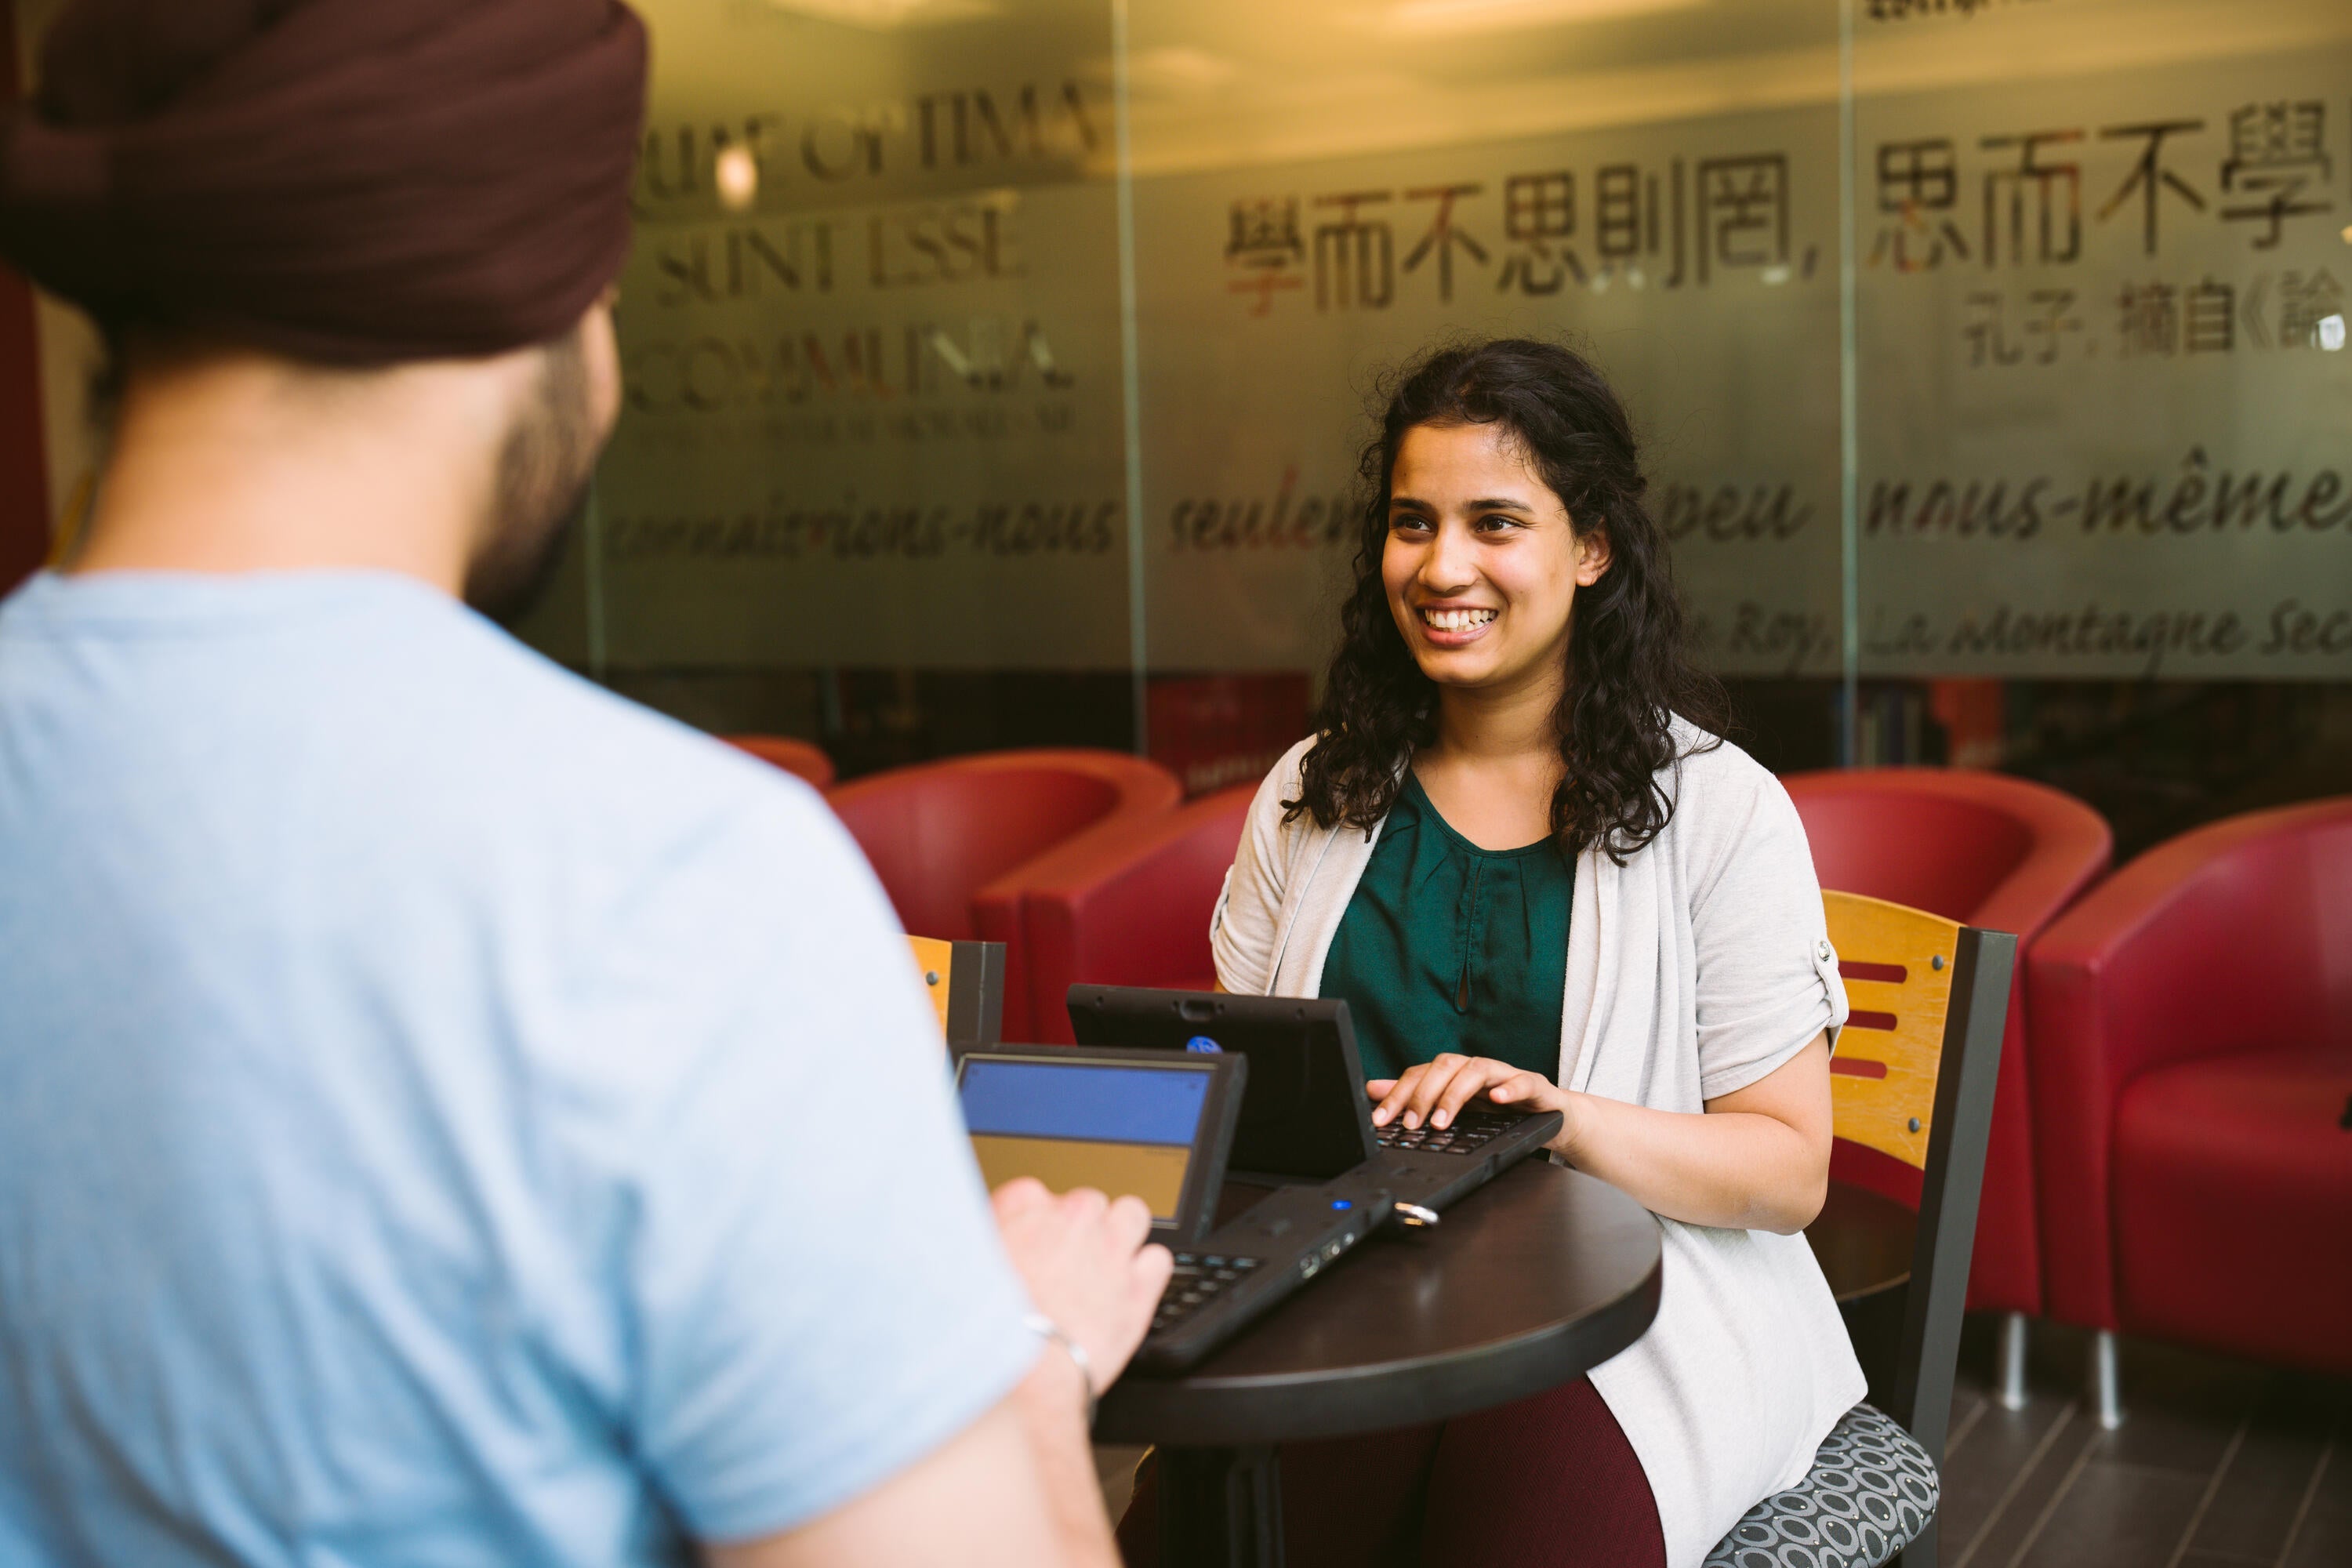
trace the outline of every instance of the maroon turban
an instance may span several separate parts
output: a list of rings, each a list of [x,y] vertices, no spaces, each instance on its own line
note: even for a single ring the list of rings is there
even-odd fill
[[[619,0],[75,0],[47,37],[37,96],[0,121],[0,252],[45,286],[113,324],[146,323],[213,334],[311,360],[352,364],[488,354],[551,339],[572,326],[618,273],[629,241],[629,201],[646,81],[643,26]]]

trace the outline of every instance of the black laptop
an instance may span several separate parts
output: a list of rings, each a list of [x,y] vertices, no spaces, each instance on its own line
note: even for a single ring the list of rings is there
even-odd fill
[[[983,1177],[992,1189],[1022,1175],[1034,1176],[1056,1192],[1082,1186],[1142,1197],[1152,1214],[1153,1237],[1171,1247],[1177,1267],[1133,1364],[1152,1370],[1177,1370],[1192,1364],[1323,1270],[1388,1217],[1389,1194],[1353,1176],[1341,1184],[1285,1187],[1221,1226],[1214,1215],[1251,1064],[1238,1054],[998,1046],[954,1052],[959,1100]]]
[[[1325,1183],[1352,1173],[1391,1193],[1393,1203],[1435,1215],[1558,1136],[1563,1121],[1558,1112],[1525,1113],[1474,1100],[1446,1128],[1372,1127],[1358,1048],[1346,1002],[1080,984],[1070,987],[1066,1003],[1076,1038],[1084,1046],[1244,1057],[1251,1065],[1230,1160],[1235,1180],[1269,1184]]]

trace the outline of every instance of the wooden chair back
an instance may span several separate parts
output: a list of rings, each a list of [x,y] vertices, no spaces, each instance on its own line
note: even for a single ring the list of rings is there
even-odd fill
[[[1925,911],[1855,894],[1832,891],[1822,894],[1830,933],[1852,1009],[1832,1063],[1835,1134],[1925,1172],[1933,1127],[1936,1093],[1944,1054],[1958,949],[1964,926]]]
[[[1005,984],[1005,944],[1002,942],[937,939],[909,935],[908,940],[936,1010],[946,1043],[957,1047],[992,1046],[1001,1040]]]
[[[1832,1062],[1835,1135],[1908,1163],[1922,1172],[1921,1200],[1891,1396],[1883,1406],[1941,1465],[2016,944],[2014,935],[1967,926],[1916,910],[1851,893],[1824,892],[1825,915],[1852,1009]]]

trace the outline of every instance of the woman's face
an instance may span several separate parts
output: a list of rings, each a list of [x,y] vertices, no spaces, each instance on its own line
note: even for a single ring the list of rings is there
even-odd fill
[[[1575,590],[1596,583],[1609,563],[1605,537],[1577,538],[1563,503],[1520,453],[1510,432],[1500,425],[1421,426],[1408,429],[1400,442],[1391,475],[1389,530],[1381,567],[1392,617],[1423,673],[1444,687],[1495,690],[1555,683],[1563,676]]]

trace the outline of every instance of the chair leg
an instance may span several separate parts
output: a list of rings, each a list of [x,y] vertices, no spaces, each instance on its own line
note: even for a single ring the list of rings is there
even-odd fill
[[[2120,1401],[2116,1336],[2112,1331],[2098,1331],[2093,1342],[2091,1362],[2092,1395],[2095,1418],[2102,1428],[2113,1430],[2123,1425],[2124,1414]]]
[[[2012,1311],[2004,1315],[2000,1324],[1994,1399],[2004,1410],[2020,1411],[2026,1407],[2028,1397],[2026,1371],[2028,1321],[2024,1313]]]

